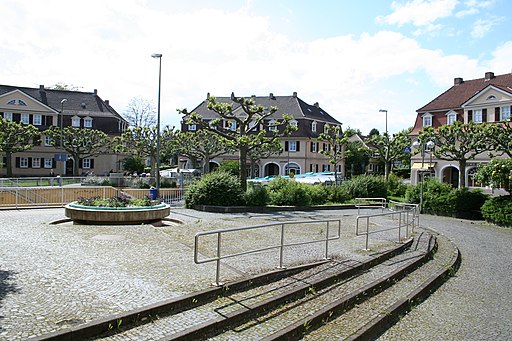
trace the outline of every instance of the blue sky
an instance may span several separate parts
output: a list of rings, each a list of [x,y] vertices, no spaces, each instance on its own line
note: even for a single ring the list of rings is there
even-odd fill
[[[208,92],[216,96],[226,96],[233,92],[238,96],[263,95],[290,95],[295,91],[307,103],[319,102],[321,107],[348,127],[360,129],[365,135],[372,127],[384,131],[385,119],[379,109],[388,109],[388,131],[395,132],[413,126],[416,110],[450,87],[455,77],[467,79],[481,78],[487,70],[501,75],[512,71],[512,36],[508,33],[512,24],[512,4],[506,0],[412,0],[408,1],[264,0],[194,0],[99,0],[77,1],[53,0],[1,0],[0,17],[3,33],[0,37],[1,84],[27,86],[52,85],[59,82],[80,86],[85,92],[97,89],[101,97],[108,100],[118,112],[123,113],[130,99],[140,97],[157,102],[158,62],[150,56],[154,52],[162,53],[162,124],[179,125],[178,107],[192,109],[203,100]]]

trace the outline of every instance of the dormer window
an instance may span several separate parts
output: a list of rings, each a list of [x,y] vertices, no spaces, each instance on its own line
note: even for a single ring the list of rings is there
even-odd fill
[[[296,120],[291,120],[289,123],[292,128],[297,128],[298,126],[298,121]]]
[[[447,114],[447,124],[450,125],[454,124],[456,120],[456,113],[452,111]]]
[[[327,134],[330,128],[329,124],[325,124],[324,127],[324,133]]]
[[[276,120],[272,119],[269,123],[268,130],[271,131],[277,131],[278,129]]]
[[[188,127],[188,131],[196,131],[197,129],[197,128],[196,124],[189,124]]]
[[[317,130],[317,122],[315,121],[313,121],[311,125],[311,128],[312,132],[316,132]]]
[[[92,128],[92,124],[93,120],[91,117],[88,117],[84,118],[84,127],[87,128]]]
[[[73,116],[72,119],[72,127],[76,127],[79,128],[80,126],[80,119],[81,121],[80,117],[76,116]]]
[[[431,127],[432,125],[432,115],[428,113],[424,115],[423,114],[422,120],[423,118],[423,127]]]

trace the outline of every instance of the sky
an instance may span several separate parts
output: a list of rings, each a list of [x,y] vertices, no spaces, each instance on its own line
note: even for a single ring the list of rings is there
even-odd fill
[[[159,60],[151,57],[152,53],[161,53],[161,124],[180,127],[181,117],[177,109],[193,110],[210,94],[218,97],[229,96],[233,91],[237,97],[298,94],[308,104],[318,102],[324,110],[348,127],[358,129],[366,135],[373,127],[384,133],[386,124],[391,134],[414,125],[416,111],[452,86],[454,78],[472,79],[481,78],[489,71],[498,75],[512,72],[512,2],[508,0],[377,0],[180,0],[1,0],[0,5],[0,71],[0,84],[31,87],[50,86],[59,83],[70,84],[90,93],[96,88],[100,97],[108,101],[122,115],[131,99],[138,97],[157,104]]]

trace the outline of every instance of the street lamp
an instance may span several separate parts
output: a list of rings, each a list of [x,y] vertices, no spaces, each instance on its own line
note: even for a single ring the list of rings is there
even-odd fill
[[[386,180],[388,179],[389,167],[388,161],[389,149],[389,140],[387,122],[388,122],[387,115],[387,110],[383,109],[380,109],[379,112],[385,112],[385,135],[387,139],[386,143],[385,156],[385,176]]]
[[[388,131],[388,123],[387,125],[388,120],[387,115],[388,111],[384,109],[380,109],[379,112],[385,112],[385,132],[387,135]]]
[[[64,103],[67,102],[67,99],[65,98],[61,100],[60,123],[60,149],[62,154],[63,146],[63,120],[64,116],[63,115],[63,111]],[[60,155],[60,159],[63,163],[62,170],[62,175],[65,175],[65,162],[66,162],[63,156],[63,154]]]
[[[421,168],[418,170],[419,174],[419,179],[421,183],[420,190],[420,213],[422,212],[423,204],[423,190],[425,171],[424,167],[425,155],[427,151],[430,153],[429,171],[430,173],[430,169],[432,162],[432,150],[434,146],[434,142],[430,140],[425,143],[426,142],[421,142],[417,140],[413,142],[412,147],[416,149],[417,150],[420,146],[421,148],[421,153],[422,161]]]
[[[157,156],[156,175],[156,185],[157,197],[159,196],[160,184],[160,120],[161,122],[160,115],[161,90],[161,66],[162,54],[155,53],[150,56],[159,59],[159,77],[158,94],[157,117],[157,148],[156,152]]]

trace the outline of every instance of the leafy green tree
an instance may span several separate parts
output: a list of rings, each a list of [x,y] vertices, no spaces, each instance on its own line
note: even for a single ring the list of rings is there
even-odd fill
[[[405,155],[404,149],[410,145],[410,140],[408,136],[410,129],[407,129],[391,136],[387,132],[382,135],[371,135],[367,141],[373,144],[377,149],[380,161],[384,162],[385,170],[385,178],[387,182],[389,175],[393,162],[403,159]]]
[[[419,137],[420,141],[433,141],[435,148],[433,152],[435,157],[442,160],[459,162],[459,188],[466,188],[465,175],[468,160],[474,159],[477,155],[492,149],[492,147],[486,142],[485,125],[479,124],[472,122],[465,124],[457,121],[450,125],[444,125],[435,130],[431,127],[427,127],[420,132]]]
[[[129,154],[143,159],[148,158],[150,159],[151,173],[156,178],[156,166],[155,168],[157,157],[157,132],[156,127],[143,127],[140,126],[128,129],[120,136],[115,138],[115,150],[119,152],[125,152]]]
[[[11,159],[13,154],[31,149],[33,146],[33,140],[37,138],[39,135],[38,129],[31,125],[26,125],[22,123],[4,119],[0,116],[0,152],[5,153],[6,159],[6,171],[8,177],[12,177],[12,163]]]
[[[508,157],[512,157],[512,121],[508,120],[510,121],[505,122],[493,123],[489,123],[484,126],[484,133],[486,137],[487,145],[492,147],[492,155],[495,151],[499,155],[508,155]]]
[[[512,176],[512,158],[506,159],[500,159],[494,158],[487,164],[479,166],[476,174],[475,175],[475,180],[485,185],[489,185],[493,188],[501,188],[510,193],[511,192]]]
[[[250,161],[250,177],[253,178],[255,177],[256,164],[259,160],[268,158],[272,155],[277,155],[282,153],[283,149],[281,142],[278,140],[272,140],[269,142],[261,145],[251,149],[248,153],[248,157]]]
[[[55,126],[53,126],[44,132],[50,139],[51,145],[55,147],[61,147],[71,156],[74,161],[73,173],[74,177],[79,175],[79,166],[81,160],[88,158],[106,154],[112,151],[112,142],[108,135],[99,130],[83,128],[67,127],[61,129]]]
[[[268,122],[265,120],[269,118],[279,109],[276,107],[267,108],[262,105],[256,105],[254,99],[250,98],[235,97],[233,93],[231,100],[243,110],[242,114],[233,112],[234,107],[232,103],[223,103],[219,102],[211,95],[207,100],[207,105],[208,109],[213,111],[220,117],[209,122],[204,121],[200,115],[194,112],[189,114],[186,109],[180,111],[184,116],[186,124],[195,124],[203,129],[211,131],[230,141],[234,149],[238,151],[239,155],[240,169],[240,180],[242,189],[246,192],[247,186],[247,164],[248,154],[251,150],[270,143],[292,130],[287,124],[291,117],[284,114],[282,120],[274,122],[276,126],[285,126],[280,133],[278,128],[274,132],[270,132],[266,129],[258,130],[260,126],[268,129]],[[231,126],[226,127],[220,123],[224,120],[231,123]]]
[[[344,132],[342,131],[341,126],[337,125],[326,125],[324,132],[320,134],[317,140],[325,142],[330,146],[326,149],[319,152],[329,158],[329,163],[331,163],[334,167],[335,183],[338,184],[338,166],[340,162],[344,159],[344,150],[349,138],[353,133],[350,129]]]
[[[145,165],[144,164],[144,160],[141,158],[137,156],[129,156],[123,160],[123,169],[130,172],[136,172],[140,175],[144,170]]]
[[[345,154],[345,173],[351,176],[362,174],[364,173],[364,169],[363,165],[369,164],[370,150],[364,146],[362,142],[358,141],[350,141],[346,143]]]

